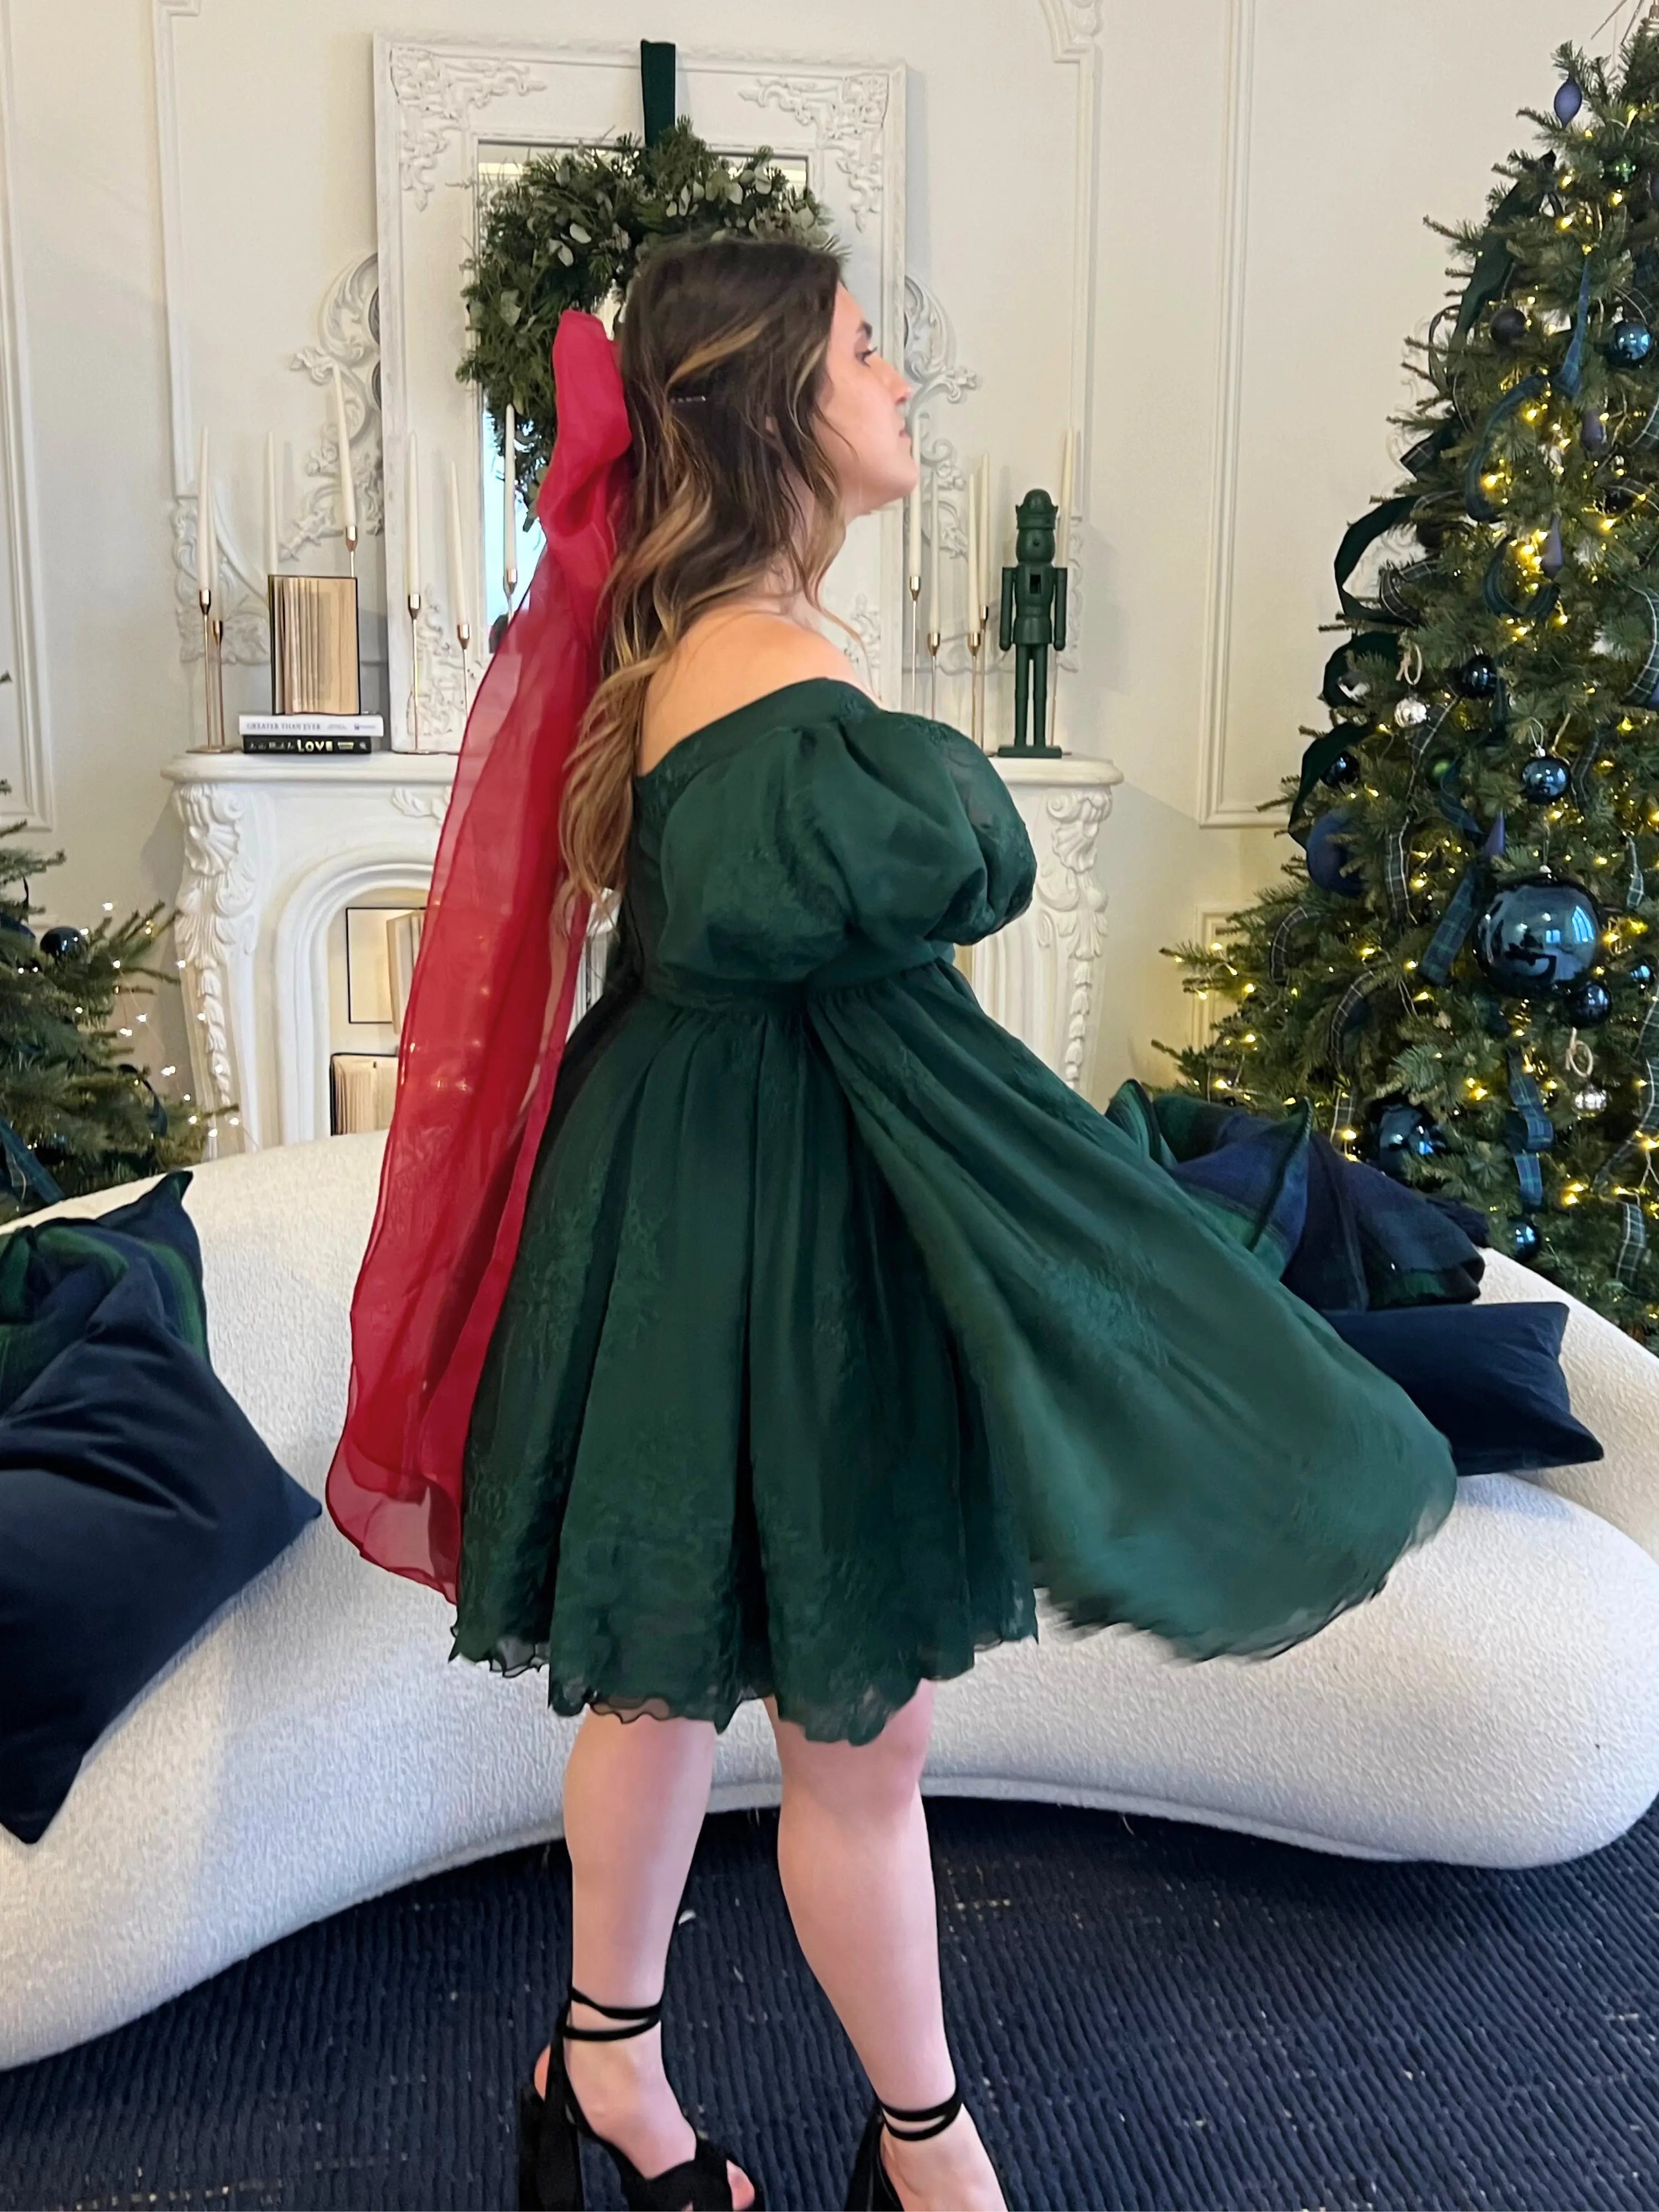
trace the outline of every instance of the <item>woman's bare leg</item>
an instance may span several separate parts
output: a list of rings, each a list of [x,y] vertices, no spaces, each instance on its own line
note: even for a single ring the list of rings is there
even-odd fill
[[[649,2006],[662,1994],[668,1949],[708,1797],[716,1734],[710,1723],[643,1717],[627,1722],[590,1711],[583,1719],[566,1767],[563,1823],[573,1875],[572,1983],[588,1996],[610,2007]],[[611,2140],[648,2176],[690,2157],[696,2139],[663,2071],[660,2027],[642,2034],[610,2042],[567,2041],[564,2054],[572,2088],[596,2132]],[[754,2189],[740,2169],[728,2167],[734,2207],[751,2204]],[[605,2026],[603,2016],[576,2004],[571,2019],[576,2026]],[[535,2079],[544,2093],[549,2051],[537,2062]]]
[[[926,1681],[872,1744],[812,1742],[768,1699],[784,1775],[778,1846],[780,1874],[801,1949],[845,2027],[877,2094],[890,2106],[915,2110],[940,2103],[950,2094],[954,2074],[943,2024],[933,1868],[920,1784],[932,1720],[933,1687]],[[956,2208],[956,2212],[997,2212],[1005,2202],[971,2117],[965,2109],[946,2130],[926,2141],[904,2143],[890,2131],[882,2139],[884,2165],[907,2208]]]

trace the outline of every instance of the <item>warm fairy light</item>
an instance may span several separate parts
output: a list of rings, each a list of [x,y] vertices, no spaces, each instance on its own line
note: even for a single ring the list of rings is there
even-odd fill
[[[1345,1127],[1338,1133],[1344,1141],[1352,1141],[1357,1138],[1358,1131],[1352,1127]]]
[[[1404,969],[1408,972],[1414,971],[1418,964],[1415,960],[1408,959],[1403,963]]]

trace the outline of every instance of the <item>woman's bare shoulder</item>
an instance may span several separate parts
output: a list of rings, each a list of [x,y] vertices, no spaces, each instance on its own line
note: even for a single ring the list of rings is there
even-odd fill
[[[821,677],[861,685],[850,663],[831,640],[762,609],[717,611],[695,623],[647,685],[638,770],[647,774],[680,740],[723,716],[790,684]]]

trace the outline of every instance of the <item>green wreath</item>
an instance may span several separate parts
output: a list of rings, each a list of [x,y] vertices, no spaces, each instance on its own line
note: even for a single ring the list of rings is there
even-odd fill
[[[488,202],[480,248],[469,258],[463,293],[470,329],[468,348],[456,376],[480,386],[499,440],[507,404],[515,410],[519,480],[538,484],[551,453],[556,426],[550,348],[559,315],[568,307],[596,313],[614,289],[623,292],[641,258],[663,237],[737,232],[834,246],[815,196],[790,185],[769,148],[760,148],[735,167],[711,150],[682,118],[647,145],[624,136],[602,148],[533,155]]]

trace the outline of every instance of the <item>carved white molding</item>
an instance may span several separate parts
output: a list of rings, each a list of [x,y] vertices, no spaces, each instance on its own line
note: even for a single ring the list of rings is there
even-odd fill
[[[396,811],[410,818],[433,821],[441,826],[447,809],[449,796],[449,787],[419,788],[401,786],[393,788],[390,793],[391,802]]]
[[[425,210],[434,189],[436,168],[451,140],[465,132],[475,111],[505,95],[543,89],[546,82],[523,63],[493,54],[459,54],[434,46],[398,44],[390,47],[386,66],[392,93],[407,119],[399,143],[399,175],[402,189],[410,193],[418,209]]]
[[[1049,28],[1055,61],[1074,60],[1103,35],[1104,0],[1039,0]]]
[[[302,468],[311,487],[295,518],[279,526],[278,553],[283,562],[294,562],[309,547],[339,538],[337,447],[331,401],[331,368],[340,366],[361,540],[384,529],[379,396],[378,257],[372,252],[349,264],[325,293],[316,318],[320,343],[296,349],[289,364],[319,389],[321,414],[318,445],[307,453]],[[264,562],[252,559],[227,529],[215,505],[220,541],[219,612],[225,624],[222,649],[226,664],[263,665],[270,659],[270,629]],[[196,580],[197,496],[193,481],[173,500],[174,595],[181,660],[200,659],[204,644]]]
[[[902,365],[905,378],[914,389],[909,411],[915,454],[922,467],[924,487],[935,477],[939,486],[939,522],[944,553],[955,560],[966,556],[966,475],[957,442],[944,434],[938,424],[941,406],[960,404],[966,392],[980,386],[979,373],[957,360],[954,330],[947,313],[930,288],[908,273],[904,279],[905,331]],[[963,629],[955,627],[956,609],[945,609],[945,628],[938,664],[942,675],[963,677],[971,666]],[[927,502],[922,515],[922,536],[931,550],[931,502]]]
[[[1228,0],[1229,61],[1216,418],[1210,527],[1211,546],[1200,715],[1198,817],[1202,826],[1262,826],[1255,802],[1227,799],[1226,750],[1232,612],[1236,569],[1255,18],[1255,0]]]
[[[173,932],[180,962],[195,1095],[208,1111],[240,1103],[246,1121],[236,1037],[251,1009],[252,980],[248,969],[257,938],[264,816],[257,795],[204,784],[176,786],[173,802],[184,830],[185,860]]]
[[[1096,874],[1098,837],[1122,773],[1109,762],[1077,757],[1020,761],[993,756],[993,763],[1008,784],[1030,835],[1039,866],[1033,900],[1024,915],[972,949],[969,969],[975,994],[992,1017],[1022,1039],[1073,1089],[1081,1091],[1106,941],[1106,895]]]
[[[848,206],[855,227],[862,232],[872,216],[879,216],[883,194],[882,152],[891,86],[887,73],[856,72],[827,82],[820,76],[771,76],[742,88],[739,97],[761,106],[775,107],[815,131],[817,147],[833,156],[846,184]]]
[[[10,0],[0,10],[0,438],[3,438],[8,504],[4,520],[9,549],[13,659],[4,674],[14,690],[18,724],[20,785],[4,800],[9,815],[29,829],[50,829],[55,815],[50,740],[50,696],[41,597],[42,562],[32,438],[32,413],[21,276],[15,219]]]

